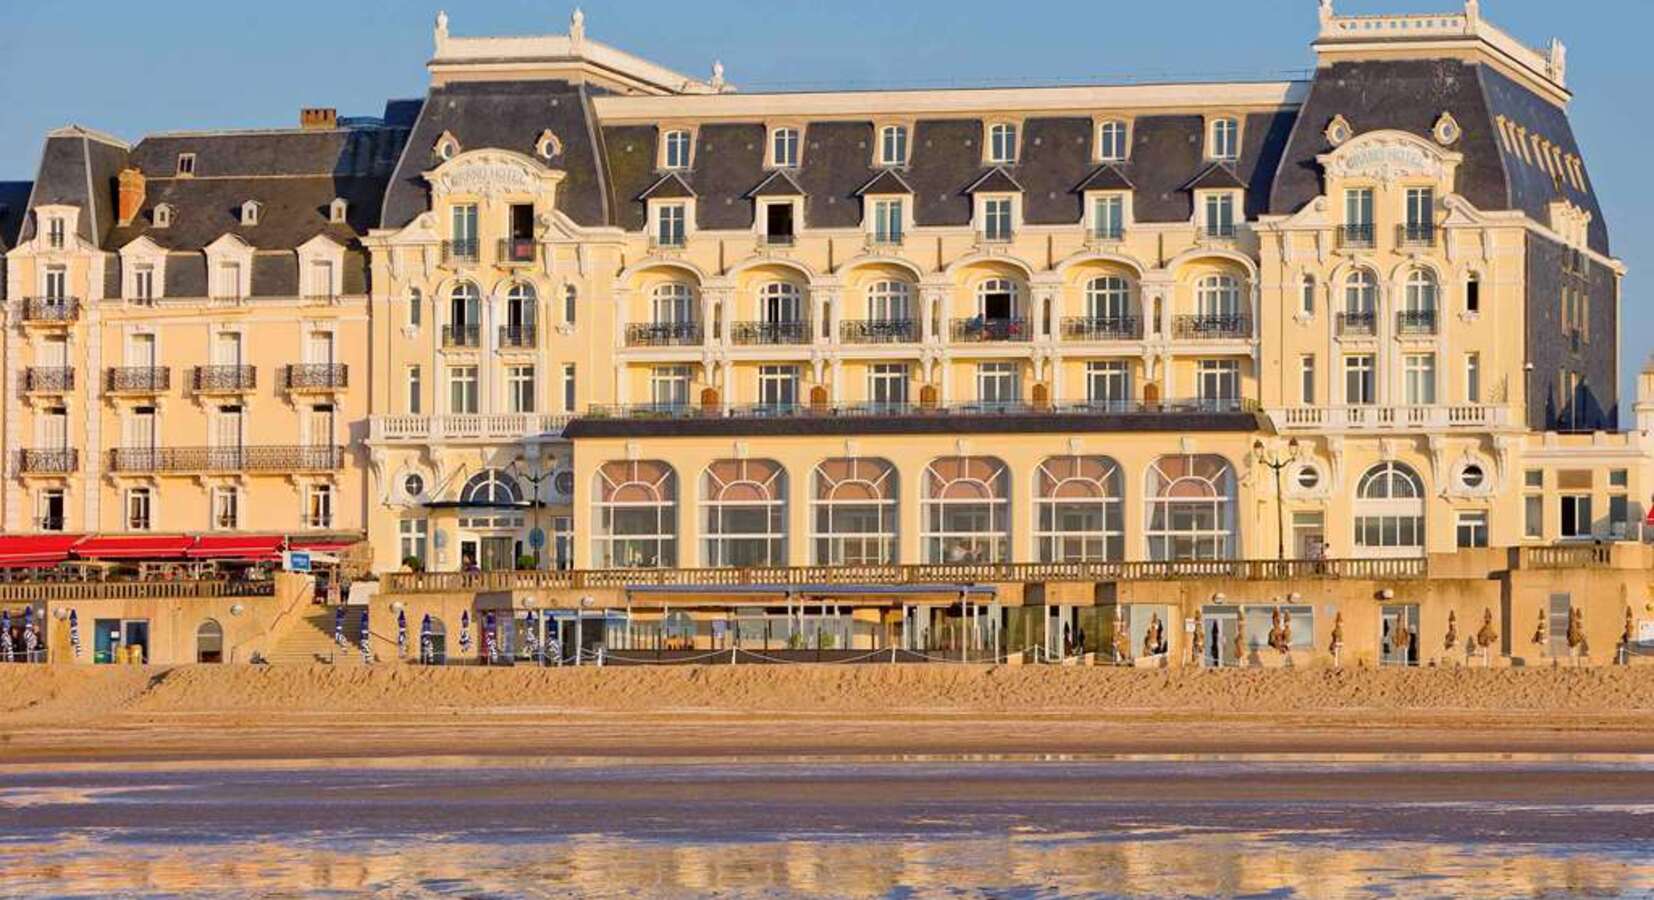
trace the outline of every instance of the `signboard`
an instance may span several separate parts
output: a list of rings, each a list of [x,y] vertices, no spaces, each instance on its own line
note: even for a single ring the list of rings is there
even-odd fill
[[[543,529],[539,527],[535,527],[530,532],[528,536],[528,542],[531,548],[535,550],[540,550],[545,546],[546,540],[546,535]]]
[[[1647,645],[1654,645],[1654,620],[1639,620],[1637,623],[1637,643]]]
[[[284,567],[287,571],[296,572],[310,572],[312,568],[312,561],[310,553],[306,551],[287,551],[285,555]]]

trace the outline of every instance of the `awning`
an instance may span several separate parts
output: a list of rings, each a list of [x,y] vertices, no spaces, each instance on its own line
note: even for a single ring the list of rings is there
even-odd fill
[[[265,561],[278,559],[285,538],[281,535],[205,535],[198,538],[185,554],[191,559],[240,559],[256,561]]]
[[[90,537],[73,546],[74,556],[89,559],[180,559],[185,557],[189,548],[196,543],[196,537],[184,535],[112,535]]]
[[[354,546],[360,541],[356,540],[324,539],[304,539],[297,538],[289,540],[289,549],[306,551],[316,553],[335,553]]]
[[[70,549],[84,539],[82,535],[53,534],[49,535],[22,535],[0,536],[0,568],[51,566],[64,561],[68,558]]]

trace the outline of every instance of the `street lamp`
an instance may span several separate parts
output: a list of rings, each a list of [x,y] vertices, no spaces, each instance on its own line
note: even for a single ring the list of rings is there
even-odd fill
[[[1268,451],[1261,439],[1254,441],[1253,452],[1256,462],[1273,470],[1276,490],[1277,525],[1277,553],[1278,561],[1285,562],[1284,539],[1284,515],[1282,481],[1282,470],[1288,466],[1299,457],[1301,450],[1300,442],[1294,436],[1287,445],[1287,455],[1283,457]]]
[[[537,453],[533,459],[534,467],[533,471],[523,471],[524,457],[520,455],[512,460],[511,467],[514,474],[519,478],[531,484],[532,492],[530,503],[533,510],[533,529],[530,542],[536,558],[536,568],[544,569],[547,555],[544,551],[547,537],[541,526],[541,484],[553,477],[553,473],[546,470],[541,463],[541,458]],[[537,534],[540,546],[533,546]]]

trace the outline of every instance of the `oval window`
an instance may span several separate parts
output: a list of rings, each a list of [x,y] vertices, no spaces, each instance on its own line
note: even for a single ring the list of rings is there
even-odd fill
[[[403,484],[404,492],[410,497],[416,498],[422,495],[424,490],[424,482],[422,476],[416,473],[406,475]]]
[[[1482,487],[1486,479],[1485,472],[1479,464],[1472,463],[1466,465],[1461,472],[1460,479],[1463,486],[1468,489],[1476,489]]]
[[[554,477],[553,484],[554,489],[560,496],[571,496],[574,488],[574,472],[565,470],[556,473]]]
[[[1321,477],[1319,472],[1314,466],[1303,466],[1296,472],[1296,480],[1299,487],[1306,491],[1315,489],[1319,484]]]

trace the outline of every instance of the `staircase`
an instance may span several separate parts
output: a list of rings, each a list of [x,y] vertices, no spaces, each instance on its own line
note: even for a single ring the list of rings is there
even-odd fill
[[[334,634],[335,612],[333,608],[318,608],[323,610],[306,616],[302,622],[296,624],[272,646],[266,657],[268,663],[308,665],[333,663],[339,665],[362,665],[360,642],[362,610],[347,608],[344,620],[344,634],[348,646],[341,648],[336,644]]]

